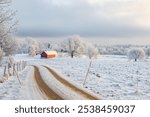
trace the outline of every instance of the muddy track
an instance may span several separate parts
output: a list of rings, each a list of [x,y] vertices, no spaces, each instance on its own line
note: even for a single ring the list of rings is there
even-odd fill
[[[81,89],[77,87],[73,84],[63,78],[53,70],[50,68],[46,66],[43,66],[48,69],[48,70],[54,77],[55,78],[64,85],[68,88],[69,88],[73,91],[84,97],[86,98],[84,99],[93,100],[97,100],[101,99],[97,97]]]
[[[38,86],[41,91],[42,92],[46,95],[48,99],[53,100],[63,100],[63,98],[55,93],[43,80],[40,74],[38,67],[34,66],[34,70],[35,80]]]

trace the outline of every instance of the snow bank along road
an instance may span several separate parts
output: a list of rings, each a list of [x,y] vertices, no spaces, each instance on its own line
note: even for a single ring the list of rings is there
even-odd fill
[[[65,100],[76,99],[82,99],[93,100],[97,100],[101,98],[97,96],[97,95],[81,87],[77,86],[73,83],[72,82],[65,79],[60,76],[60,75],[50,68],[46,66],[33,66],[34,68],[34,78],[38,86],[38,87],[44,96],[45,94],[47,98],[53,100],[60,100],[67,99]]]

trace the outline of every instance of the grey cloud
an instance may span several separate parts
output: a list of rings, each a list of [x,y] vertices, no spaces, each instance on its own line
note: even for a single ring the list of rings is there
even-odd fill
[[[140,27],[133,25],[131,21],[129,20],[133,18],[131,17],[116,17],[111,14],[111,9],[113,10],[112,12],[120,12],[113,9],[118,6],[114,3],[113,7],[112,8],[110,3],[106,8],[106,5],[99,6],[93,7],[86,3],[85,0],[73,0],[72,4],[70,5],[66,5],[58,6],[51,3],[47,4],[43,2],[40,0],[29,0],[31,1],[23,0],[15,0],[14,3],[14,9],[18,9],[18,18],[20,23],[18,31],[18,35],[23,36],[65,36],[73,34],[78,34],[82,36],[141,36],[150,35],[149,30],[150,29],[143,29]]]

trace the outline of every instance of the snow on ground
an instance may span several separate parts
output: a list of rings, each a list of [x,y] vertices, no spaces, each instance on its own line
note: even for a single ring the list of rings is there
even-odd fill
[[[125,56],[113,56],[109,55],[111,56],[102,56],[98,58],[100,59],[93,60],[92,65],[90,69],[90,73],[89,73],[87,78],[85,87],[86,87],[96,93],[101,95],[104,99],[150,99],[150,60],[137,62],[129,61],[128,60]],[[78,58],[70,59],[72,58],[65,58],[45,59],[41,59],[37,57],[34,61],[30,61],[30,64],[43,64],[51,67],[57,71],[66,78],[68,78],[74,81],[79,85],[83,86],[83,84],[90,60],[85,58],[84,59]]]
[[[18,99],[20,95],[20,91],[23,85],[21,85],[20,84],[16,76],[12,76],[8,78],[4,83],[0,83],[0,99],[3,100],[14,100]],[[20,79],[22,84],[24,83],[22,82],[24,82],[26,78],[26,74],[28,73],[29,69],[29,67],[26,67],[23,71],[19,73],[19,79]]]
[[[150,99],[150,60],[137,62],[129,61],[128,60],[125,56],[121,56],[111,55],[109,56],[101,56],[97,59],[92,61],[92,65],[90,69],[90,71],[87,78],[85,87],[98,94],[102,96],[103,99]],[[42,59],[38,56],[34,57],[35,58],[30,57],[27,55],[16,55],[15,57],[18,61],[23,60],[28,61],[28,65],[37,64],[35,65],[40,65],[40,64],[49,66],[55,70],[67,79],[69,79],[75,82],[79,85],[83,87],[83,84],[90,60],[86,58],[75,58],[63,57],[51,59]],[[10,78],[5,82],[1,84],[0,85],[0,99],[24,99],[23,96],[24,94],[22,89],[25,89],[25,86],[28,86],[33,85],[28,82],[29,77],[28,73],[30,68],[28,67],[23,71],[21,72],[19,77],[20,77],[22,82],[24,83],[23,86],[20,86],[17,80],[18,79],[14,77]]]
[[[38,87],[35,81],[34,80],[34,70],[32,66],[29,66],[28,69],[28,73],[26,75],[26,79],[23,81],[22,86],[19,93],[18,99],[23,100],[32,100],[30,99],[35,100],[40,100],[47,99],[45,95],[44,95],[40,92]]]

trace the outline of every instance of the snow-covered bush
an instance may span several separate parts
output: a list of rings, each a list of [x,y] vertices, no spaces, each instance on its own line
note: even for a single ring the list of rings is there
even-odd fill
[[[134,48],[130,50],[129,50],[127,54],[127,55],[130,60],[132,59],[136,60],[135,61],[144,59],[145,57],[145,53],[143,49],[141,48]]]
[[[87,48],[86,46],[86,53],[89,58],[89,59],[96,58],[99,53],[98,49],[93,45],[91,44],[86,44]]]

